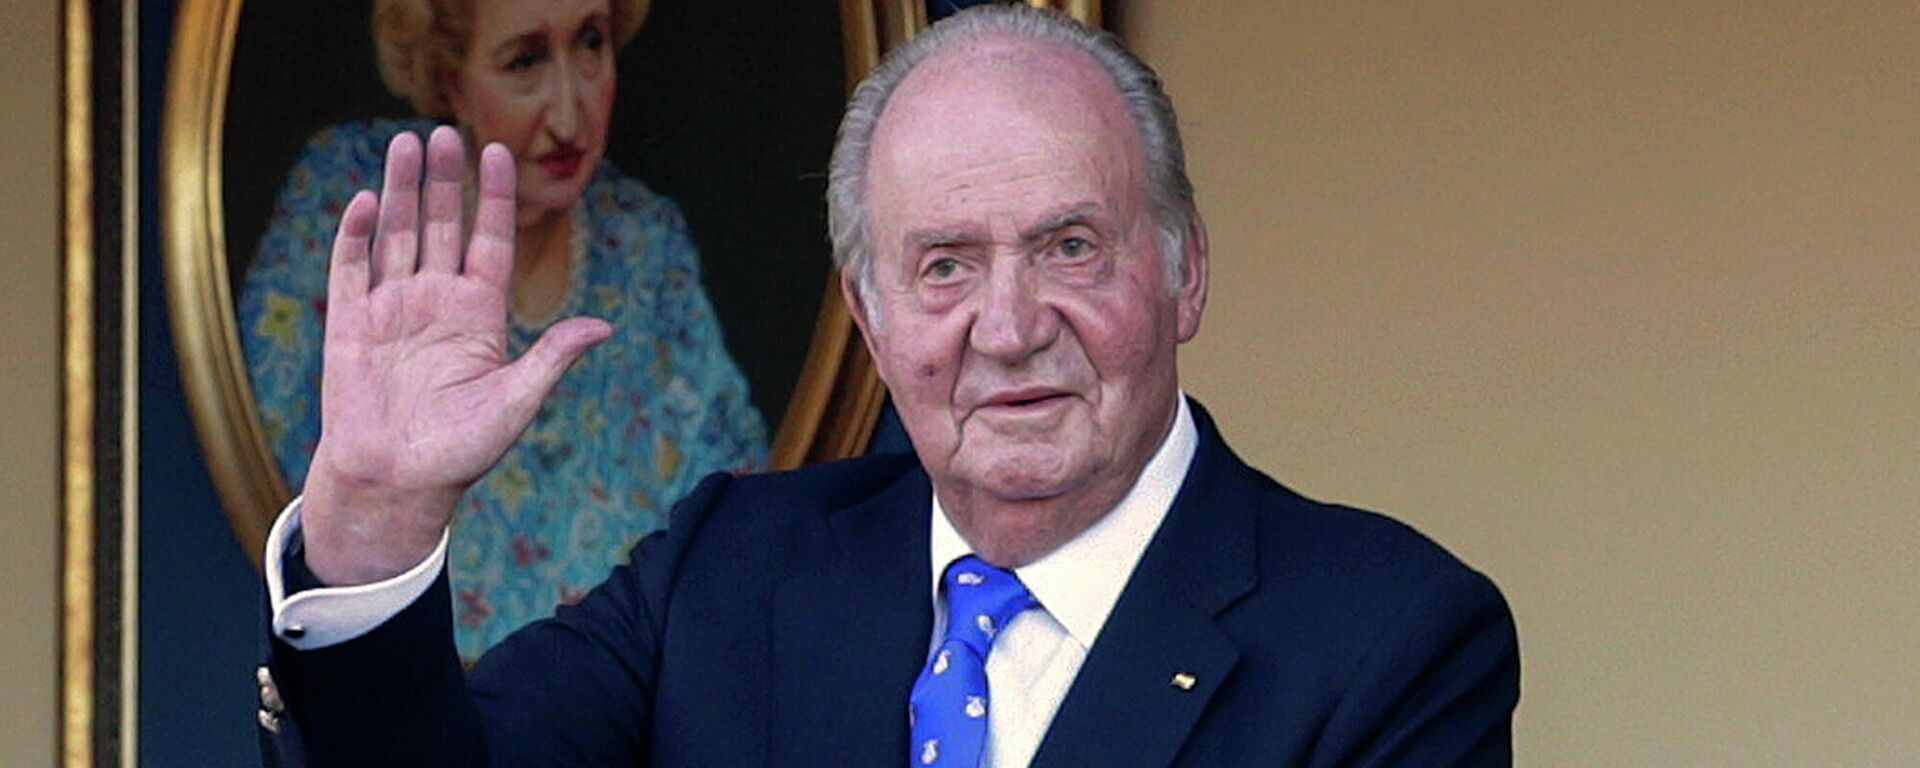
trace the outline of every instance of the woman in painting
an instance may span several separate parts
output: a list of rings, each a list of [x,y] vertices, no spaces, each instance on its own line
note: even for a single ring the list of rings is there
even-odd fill
[[[376,0],[373,25],[383,82],[423,116],[413,120],[376,120],[331,126],[315,136],[287,176],[243,288],[239,311],[243,344],[265,432],[291,487],[300,488],[318,436],[318,389],[327,257],[340,212],[356,190],[379,187],[385,145],[402,130],[425,135],[437,119],[452,119],[472,150],[497,141],[511,150],[517,164],[517,238],[509,337],[516,356],[556,319],[588,314],[611,322],[615,335],[570,369],[525,435],[462,501],[449,549],[459,651],[469,661],[522,623],[544,616],[600,580],[638,538],[664,524],[666,508],[708,471],[758,469],[766,461],[766,432],[703,291],[697,254],[677,207],[603,160],[615,87],[615,49],[632,38],[646,12],[646,0]]]

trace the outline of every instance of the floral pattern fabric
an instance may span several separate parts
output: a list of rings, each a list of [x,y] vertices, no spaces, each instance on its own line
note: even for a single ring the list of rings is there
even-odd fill
[[[765,466],[768,430],[750,401],[743,376],[725,349],[717,320],[702,287],[698,255],[675,204],[602,162],[577,205],[569,292],[554,317],[535,321],[509,318],[509,347],[516,357],[555,319],[587,314],[611,322],[614,336],[585,355],[560,381],[525,434],[461,500],[451,535],[448,566],[455,597],[456,645],[469,661],[519,626],[585,594],[644,535],[665,525],[669,506],[712,470],[751,471]],[[266,438],[291,487],[300,488],[319,436],[318,400],[327,267],[333,235],[345,205],[358,190],[379,187],[386,143],[401,130],[428,132],[431,122],[380,120],[334,126],[316,134],[284,181],[266,232],[245,279],[238,310],[242,342]]]

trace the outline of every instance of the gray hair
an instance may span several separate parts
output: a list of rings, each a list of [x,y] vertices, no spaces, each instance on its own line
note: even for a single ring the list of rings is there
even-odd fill
[[[1091,56],[1108,73],[1132,118],[1144,149],[1149,199],[1157,226],[1169,287],[1182,285],[1181,257],[1196,214],[1192,184],[1186,172],[1184,151],[1171,101],[1156,73],[1107,32],[1091,29],[1061,12],[1018,4],[995,4],[969,8],[931,26],[888,54],[872,74],[855,89],[840,127],[831,162],[827,195],[829,226],[834,262],[843,275],[855,277],[864,295],[871,287],[873,246],[865,194],[870,146],[876,124],[892,93],[917,65],[955,44],[992,35],[1066,44]]]

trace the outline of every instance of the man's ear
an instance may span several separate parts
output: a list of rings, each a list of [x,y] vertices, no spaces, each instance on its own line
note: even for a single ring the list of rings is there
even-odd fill
[[[1177,340],[1183,344],[1197,334],[1207,298],[1209,271],[1209,241],[1204,221],[1197,208],[1193,211],[1184,250],[1181,256],[1179,275],[1183,282],[1176,291],[1177,317]]]

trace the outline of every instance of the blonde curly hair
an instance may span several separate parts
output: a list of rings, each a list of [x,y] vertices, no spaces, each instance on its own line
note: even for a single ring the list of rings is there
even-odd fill
[[[381,78],[390,93],[407,100],[421,116],[442,119],[452,116],[444,85],[446,75],[460,68],[472,31],[475,0],[375,0],[372,27]],[[611,33],[617,48],[625,45],[637,33],[649,10],[650,0],[609,0]]]

